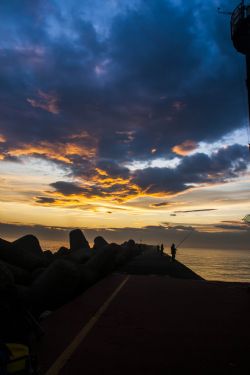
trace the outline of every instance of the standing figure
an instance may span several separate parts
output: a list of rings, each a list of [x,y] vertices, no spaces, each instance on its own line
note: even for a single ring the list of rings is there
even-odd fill
[[[162,243],[160,249],[160,251],[161,256],[162,256],[164,251],[164,247]]]
[[[176,252],[177,250],[174,243],[171,245],[171,251],[172,261],[175,261]]]

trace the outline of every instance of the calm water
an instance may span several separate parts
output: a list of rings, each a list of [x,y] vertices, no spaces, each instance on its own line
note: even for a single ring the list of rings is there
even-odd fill
[[[204,278],[208,280],[232,281],[243,282],[250,282],[250,250],[228,250],[206,249],[183,249],[185,248],[177,250],[177,259],[183,263]]]
[[[250,250],[234,250],[200,249],[192,249],[184,248],[177,251],[177,260],[183,263],[205,279],[208,280],[246,282],[250,282]],[[49,249],[52,251],[56,251],[61,246],[68,246],[68,243],[46,242],[41,243],[43,249]]]

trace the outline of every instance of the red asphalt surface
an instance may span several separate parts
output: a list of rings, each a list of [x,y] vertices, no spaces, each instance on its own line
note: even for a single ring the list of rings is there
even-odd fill
[[[250,374],[250,297],[244,285],[229,283],[219,283],[196,280],[184,280],[171,278],[167,276],[144,276],[132,275],[113,300],[92,329],[77,348],[59,374],[115,375],[120,374],[171,374],[175,373],[210,374],[218,373],[229,374]],[[43,323],[46,333],[42,340],[38,349],[41,371],[43,375],[89,320],[110,296],[127,275],[114,274],[101,281],[75,300],[52,314]]]

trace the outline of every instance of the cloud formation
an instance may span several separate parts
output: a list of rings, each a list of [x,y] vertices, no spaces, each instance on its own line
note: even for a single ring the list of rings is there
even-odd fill
[[[237,177],[240,173],[244,173],[248,168],[247,157],[248,151],[246,147],[235,144],[226,148],[223,148],[209,156],[203,153],[199,153],[189,156],[184,157],[175,169],[169,168],[148,168],[141,170],[135,171],[132,181],[149,194],[155,194],[159,193],[174,194],[187,190],[201,184],[211,184],[222,183],[230,179]]]
[[[207,212],[216,210],[218,209],[212,208],[210,209],[202,209],[186,210],[178,210],[174,212],[175,214],[178,213],[186,213],[201,212]]]
[[[154,208],[160,207],[164,207],[168,205],[170,203],[168,202],[158,202],[160,203],[155,203],[150,206],[152,207],[156,207]]]
[[[150,167],[131,171],[127,168],[121,167],[114,162],[98,162],[98,168],[91,165],[88,172],[88,165],[84,172],[78,168],[74,169],[75,163],[71,167],[71,173],[75,178],[86,177],[80,182],[56,181],[50,184],[57,192],[64,196],[77,195],[84,197],[98,197],[122,201],[143,195],[166,195],[172,196],[194,188],[200,186],[206,186],[224,183],[233,179],[246,172],[248,166],[247,159],[248,151],[246,146],[241,146],[236,144],[226,148],[222,148],[208,156],[202,153],[197,153],[193,155],[183,157],[177,167],[173,168],[162,167],[164,168]],[[166,206],[169,202],[160,202],[152,205],[152,207],[157,207]],[[182,212],[194,212],[199,210],[192,210],[188,211],[175,211],[175,213]],[[204,211],[215,210],[213,209],[204,209]]]
[[[36,202],[42,204],[51,204],[56,202],[56,199],[50,197],[38,196],[40,197],[36,197]]]
[[[205,3],[197,0],[186,2],[139,0],[126,0],[120,4],[98,0],[91,2],[41,0],[34,2],[23,0],[21,6],[19,1],[1,1],[0,8],[3,21],[0,26],[0,32],[3,37],[0,43],[1,80],[0,99],[1,120],[0,129],[0,160],[14,162],[30,156],[44,159],[60,165],[66,176],[75,182],[59,180],[51,184],[54,192],[67,196],[78,194],[87,197],[98,197],[119,200],[125,200],[141,195],[174,195],[199,186],[226,182],[239,176],[247,170],[247,148],[236,144],[211,155],[195,152],[199,142],[213,142],[241,126],[244,119],[241,101],[241,83],[238,78],[238,58],[231,45],[227,22],[216,16],[216,5],[214,1]],[[150,167],[129,170],[128,165],[137,162],[146,163],[156,159],[171,160],[178,154],[181,162],[174,168]],[[54,197],[37,197],[37,203],[55,203]]]
[[[31,98],[27,98],[27,102],[33,107],[42,109],[50,113],[55,114],[59,114],[58,99],[55,95],[48,93],[46,93],[40,90],[38,90],[37,97],[38,95],[38,99]]]
[[[191,140],[187,140],[182,143],[182,144],[174,146],[172,149],[172,151],[178,155],[184,156],[189,154],[197,148],[197,143]]]

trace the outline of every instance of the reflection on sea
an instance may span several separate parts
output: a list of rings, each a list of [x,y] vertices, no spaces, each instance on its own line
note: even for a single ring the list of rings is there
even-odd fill
[[[184,248],[178,250],[177,259],[189,267],[195,272],[207,280],[231,281],[244,282],[250,282],[250,250],[237,250],[203,249],[194,249]]]

